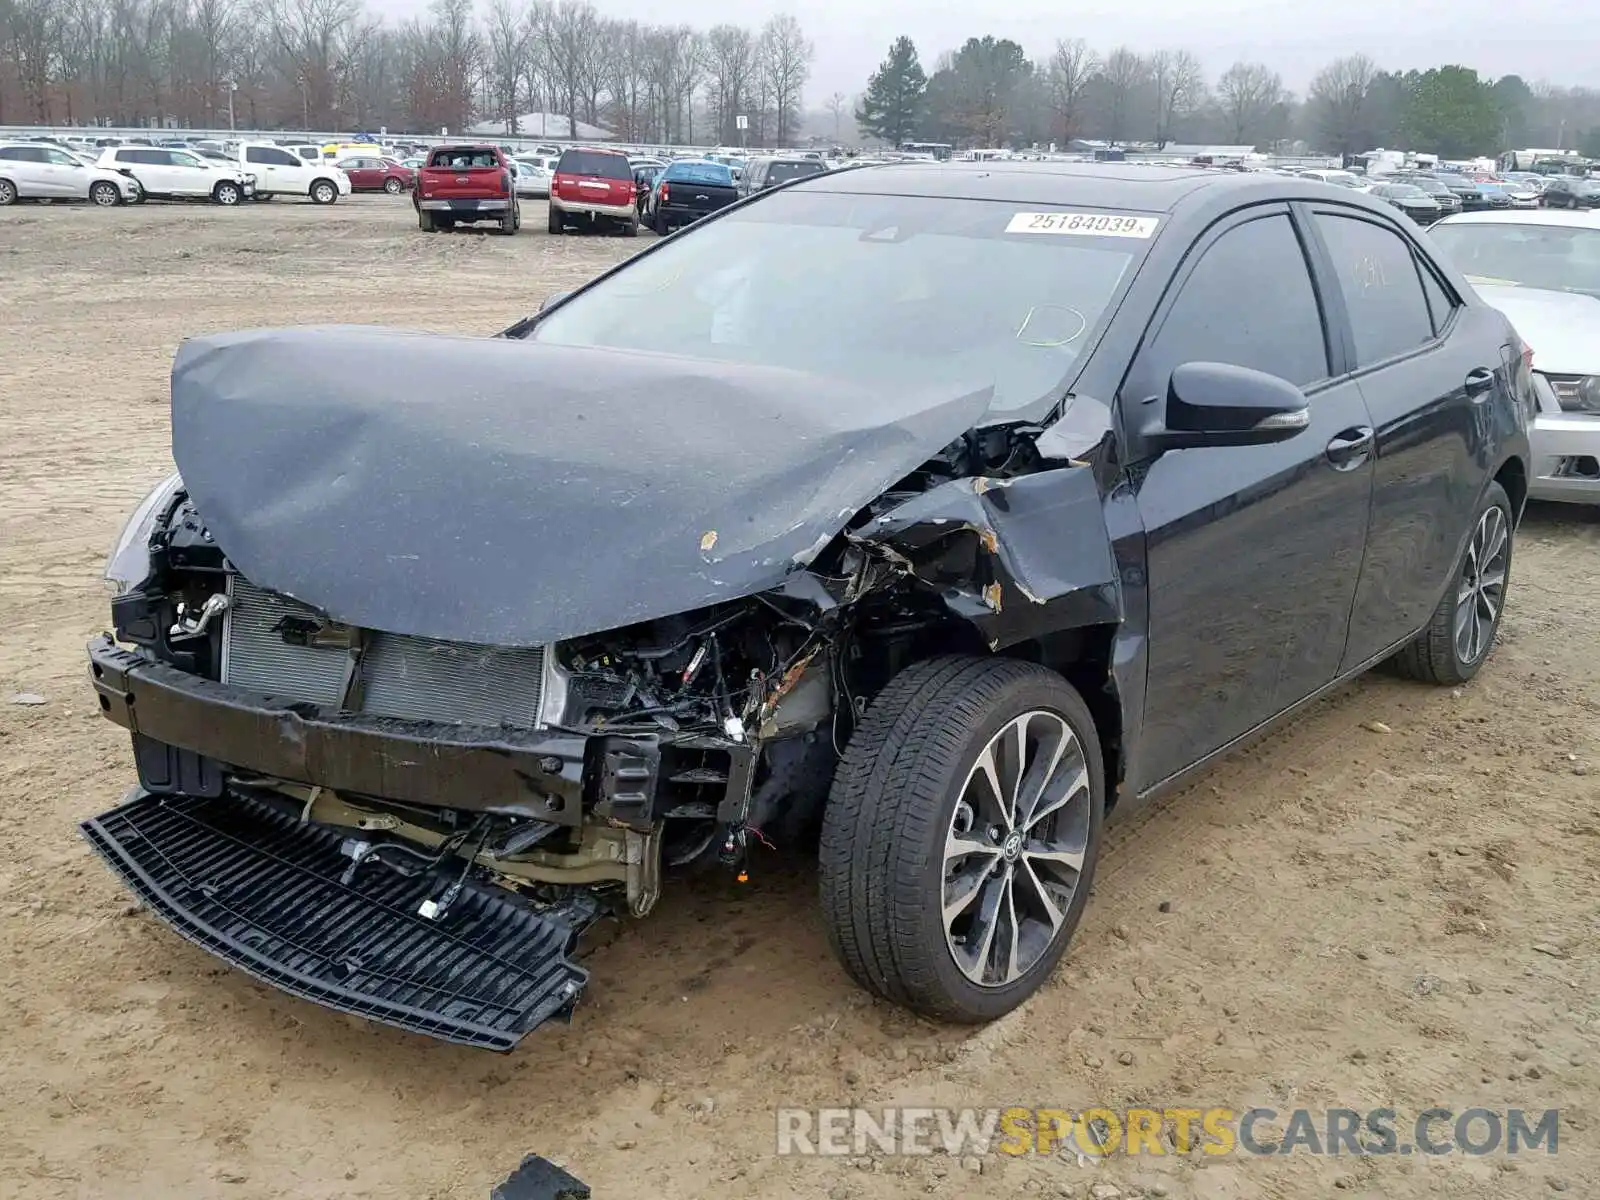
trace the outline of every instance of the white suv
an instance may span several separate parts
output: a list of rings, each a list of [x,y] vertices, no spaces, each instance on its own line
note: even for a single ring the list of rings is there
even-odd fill
[[[20,199],[69,199],[88,200],[102,207],[137,201],[140,197],[139,184],[113,171],[90,165],[64,149],[37,143],[0,144],[0,206],[9,205]]]
[[[229,164],[220,163],[184,149],[132,146],[106,147],[99,160],[98,167],[134,179],[145,197],[179,199],[208,199],[225,206],[235,205],[253,193],[253,180],[248,174]]]
[[[267,143],[245,143],[238,151],[242,168],[256,175],[256,195],[263,199],[276,195],[309,196],[314,203],[330,204],[351,193],[351,182],[347,174],[329,162],[307,162],[289,148]]]

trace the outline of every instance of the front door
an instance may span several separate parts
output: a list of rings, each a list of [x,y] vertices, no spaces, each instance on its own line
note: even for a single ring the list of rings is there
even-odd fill
[[[1492,396],[1509,385],[1498,351],[1504,337],[1479,322],[1496,316],[1461,306],[1447,284],[1427,266],[1405,235],[1362,212],[1341,206],[1315,206],[1309,217],[1338,286],[1329,301],[1344,308],[1357,380],[1376,429],[1373,516],[1344,665],[1351,670],[1417,632],[1429,619],[1450,581],[1490,469],[1484,455]]]
[[[1302,387],[1309,400],[1312,425],[1287,441],[1265,446],[1176,450],[1130,468],[1129,477],[1146,535],[1148,673],[1140,760],[1129,764],[1130,782],[1141,792],[1189,766],[1334,680],[1342,660],[1369,521],[1373,433],[1360,389],[1343,371],[1342,349],[1327,343],[1318,297],[1294,221],[1284,205],[1248,209],[1213,228],[1193,251],[1147,335],[1118,399],[1125,428],[1143,422],[1164,399],[1171,372],[1186,361],[1222,362],[1265,371]]]

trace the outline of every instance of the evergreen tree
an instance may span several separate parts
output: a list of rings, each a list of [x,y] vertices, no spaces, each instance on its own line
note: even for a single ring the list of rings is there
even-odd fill
[[[856,115],[857,123],[866,133],[897,147],[913,135],[922,116],[928,82],[911,39],[902,35],[891,45],[888,56],[870,78],[860,100]]]

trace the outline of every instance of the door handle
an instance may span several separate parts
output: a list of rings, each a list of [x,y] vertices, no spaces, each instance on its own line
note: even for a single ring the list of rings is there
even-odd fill
[[[1468,372],[1464,382],[1464,388],[1468,396],[1472,398],[1475,403],[1482,403],[1487,397],[1494,384],[1494,374],[1491,369],[1484,367],[1479,367]]]
[[[1349,470],[1362,464],[1370,453],[1375,437],[1373,429],[1364,425],[1343,430],[1328,443],[1325,452],[1327,459],[1338,470]]]

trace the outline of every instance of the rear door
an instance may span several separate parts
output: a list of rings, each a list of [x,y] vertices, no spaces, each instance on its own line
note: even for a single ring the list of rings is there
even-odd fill
[[[1212,227],[1191,250],[1154,319],[1118,396],[1123,428],[1137,427],[1164,398],[1173,369],[1188,361],[1221,362],[1265,371],[1299,386],[1308,398],[1312,424],[1296,436],[1268,446],[1176,450],[1131,467],[1127,477],[1145,528],[1149,645],[1143,755],[1129,770],[1141,792],[1202,759],[1331,682],[1340,668],[1368,529],[1372,472],[1370,423],[1359,387],[1348,375],[1341,338],[1328,320],[1288,207],[1272,205],[1248,209]]]
[[[308,184],[301,185],[309,165],[302,158],[286,149],[268,146],[246,146],[244,153],[244,169],[257,175],[256,192],[286,193],[303,191]]]
[[[164,196],[173,194],[172,172],[167,152],[155,149],[141,148],[126,148],[118,152],[119,164],[128,167],[144,191]]]
[[[1328,299],[1347,327],[1355,376],[1376,430],[1372,520],[1343,667],[1350,670],[1423,627],[1453,575],[1461,546],[1492,467],[1487,458],[1491,401],[1512,387],[1501,355],[1505,328],[1493,310],[1463,306],[1445,279],[1433,270],[1417,244],[1399,228],[1358,210],[1332,205],[1308,206],[1309,223],[1336,285]]]

